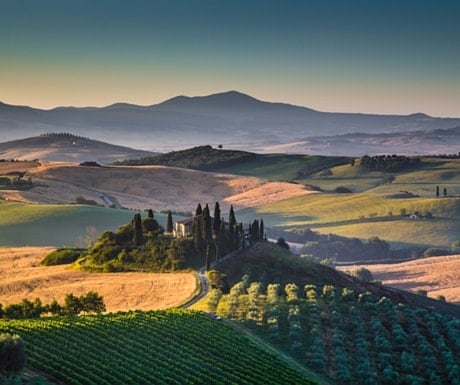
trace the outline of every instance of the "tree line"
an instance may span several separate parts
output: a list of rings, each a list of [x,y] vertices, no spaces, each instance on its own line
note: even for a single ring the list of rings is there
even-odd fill
[[[0,302],[0,318],[9,319],[17,319],[38,318],[45,314],[50,315],[77,315],[81,313],[100,313],[106,310],[105,304],[102,296],[93,291],[90,291],[85,294],[80,296],[76,296],[72,293],[70,293],[65,296],[64,303],[60,304],[55,300],[48,304],[43,304],[39,297],[32,301],[25,298],[20,302],[6,305],[4,308]]]
[[[360,158],[360,167],[364,168],[369,171],[397,172],[401,171],[410,167],[414,167],[420,164],[421,160],[417,157],[409,157],[401,155],[382,155],[370,156],[366,155]]]

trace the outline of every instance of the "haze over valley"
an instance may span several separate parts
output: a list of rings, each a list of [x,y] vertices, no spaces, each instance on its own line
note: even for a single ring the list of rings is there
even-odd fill
[[[375,115],[356,113],[338,113],[322,112],[290,104],[265,102],[236,91],[231,91],[207,96],[193,97],[179,96],[155,105],[147,106],[119,103],[102,108],[90,107],[83,108],[63,107],[46,110],[0,104],[0,140],[4,141],[49,133],[69,132],[77,135],[105,141],[109,138],[111,143],[156,152],[166,152],[204,144],[222,145],[226,147],[264,153],[273,152],[358,156],[366,154],[396,153],[411,154],[445,154],[456,153],[460,142],[460,118],[446,118],[432,117],[422,113],[407,115]]]

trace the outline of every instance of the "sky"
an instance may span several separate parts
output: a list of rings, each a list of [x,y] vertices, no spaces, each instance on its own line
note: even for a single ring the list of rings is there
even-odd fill
[[[426,113],[430,115],[460,117],[460,0],[128,0],[0,0],[0,102],[48,109],[58,106],[103,106],[118,102],[152,105],[179,95],[195,96],[237,90],[262,100],[300,105],[323,111],[392,114]]]

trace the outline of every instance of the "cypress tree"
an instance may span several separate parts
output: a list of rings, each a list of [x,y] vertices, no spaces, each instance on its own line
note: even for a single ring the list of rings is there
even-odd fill
[[[259,221],[256,219],[255,218],[251,227],[250,226],[251,234],[251,241],[254,242],[258,240],[259,240]]]
[[[264,223],[262,218],[260,221],[260,223],[259,236],[261,240],[265,239],[264,227]]]
[[[229,232],[228,241],[228,248],[231,250],[238,248],[238,243],[235,242],[237,229],[237,225],[233,207],[233,205],[231,205],[229,213],[229,229],[228,234]]]
[[[193,238],[195,250],[197,253],[201,252],[203,247],[202,226],[202,220],[201,213],[199,216],[195,216],[193,226]]]
[[[138,213],[134,215],[133,222],[133,242],[136,246],[140,246],[143,242],[142,225],[141,215]]]
[[[212,227],[210,214],[208,205],[207,203],[204,209],[203,208],[202,219],[202,237],[204,241],[209,244],[212,238]]]
[[[195,213],[195,216],[201,216],[202,214],[202,207],[200,203],[198,203]]]
[[[172,234],[173,232],[173,225],[172,214],[170,210],[168,212],[166,226],[166,233]]]
[[[214,212],[213,232],[213,235],[214,233],[217,237],[219,235],[221,224],[221,212],[220,207],[218,202],[215,203]]]

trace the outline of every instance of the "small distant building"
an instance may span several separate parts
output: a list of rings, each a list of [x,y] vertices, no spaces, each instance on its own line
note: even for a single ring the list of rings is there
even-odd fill
[[[181,220],[175,223],[174,234],[175,237],[186,237],[192,235],[192,231],[193,225],[194,222],[196,217],[192,216]]]

